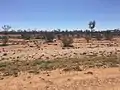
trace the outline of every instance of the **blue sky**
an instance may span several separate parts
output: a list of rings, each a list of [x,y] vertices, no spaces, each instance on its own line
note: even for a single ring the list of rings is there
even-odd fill
[[[96,29],[108,29],[119,28],[120,26],[120,1],[118,0],[0,0],[0,26],[7,24],[12,26],[12,28],[19,29],[25,29],[30,28],[35,29],[58,29],[56,28],[65,29],[78,29],[76,28],[82,29],[86,29],[88,28],[88,24],[90,20],[96,20]]]

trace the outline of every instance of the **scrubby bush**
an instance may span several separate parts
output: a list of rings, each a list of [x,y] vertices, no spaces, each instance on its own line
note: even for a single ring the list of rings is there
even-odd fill
[[[61,35],[57,35],[58,40],[61,40]]]
[[[73,42],[73,38],[68,36],[64,36],[62,39],[63,47],[71,47]]]
[[[23,34],[21,35],[22,39],[29,40],[30,40],[31,36],[27,34]]]
[[[5,26],[2,26],[3,31],[4,29],[4,36],[2,36],[2,46],[7,46],[8,40],[9,40],[8,31],[8,30],[12,27],[8,25],[3,25]]]
[[[88,30],[85,31],[85,36],[84,37],[87,42],[88,44],[91,39],[91,32]]]
[[[108,40],[112,40],[113,36],[111,32],[112,31],[106,31],[105,35],[105,39]]]
[[[7,45],[9,38],[7,36],[3,36],[2,39],[2,46],[7,46]]]
[[[53,42],[54,36],[52,33],[47,33],[46,32],[45,37],[46,42]]]
[[[86,35],[85,38],[87,42],[88,44],[89,42],[91,39],[92,38],[88,35]]]
[[[96,36],[97,41],[98,40],[101,40],[103,38],[101,34],[99,32]]]

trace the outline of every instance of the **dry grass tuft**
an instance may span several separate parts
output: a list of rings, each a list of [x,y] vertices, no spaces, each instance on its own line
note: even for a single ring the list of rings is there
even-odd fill
[[[0,70],[1,74],[0,75],[3,76],[13,76],[17,77],[20,73],[21,72],[25,72],[37,74],[41,72],[39,71],[49,71],[57,69],[63,69],[63,71],[83,71],[84,69],[98,67],[96,68],[105,67],[118,67],[120,63],[119,58],[118,60],[117,56],[113,55],[109,57],[101,56],[103,57],[87,57],[83,59],[76,58],[64,59],[66,58],[62,59],[50,60],[51,61],[40,60],[26,61],[22,61],[16,60],[12,61],[0,62]]]

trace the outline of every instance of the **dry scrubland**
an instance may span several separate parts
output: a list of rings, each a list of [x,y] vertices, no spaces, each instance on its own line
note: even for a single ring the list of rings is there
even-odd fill
[[[93,40],[88,43],[82,38],[80,39],[74,39],[73,47],[61,47],[62,45],[60,41],[59,41],[52,43],[47,43],[43,44],[42,41],[36,41],[36,45],[34,42],[36,40],[27,41],[15,39],[14,40],[10,40],[9,44],[12,44],[12,45],[7,46],[1,46],[0,49],[0,90],[120,90],[120,68],[119,70],[120,62],[120,39],[118,38],[114,38],[114,40],[110,41],[99,41]],[[14,41],[17,42],[17,45],[13,45],[13,43]]]

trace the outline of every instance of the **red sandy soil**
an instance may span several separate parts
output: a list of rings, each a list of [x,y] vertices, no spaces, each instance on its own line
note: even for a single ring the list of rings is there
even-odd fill
[[[0,90],[120,90],[120,73],[119,68],[110,68],[106,69],[90,69],[86,71],[77,72],[73,71],[69,72],[64,72],[60,70],[57,70],[49,72],[46,73],[45,71],[40,73],[41,74],[36,75],[25,73],[24,73],[17,77],[5,77],[5,79],[1,80],[0,81]],[[61,47],[61,43],[59,42],[58,44],[58,42],[51,45],[46,44],[38,45],[40,46],[39,48],[37,47],[32,43],[27,43],[24,45],[11,45],[4,47],[0,47],[0,61],[21,60],[32,60],[39,59],[50,60],[58,58],[75,58],[73,57],[81,58],[84,56],[89,56],[96,55],[94,56],[105,55],[109,55],[113,54],[118,55],[120,54],[120,42],[119,38],[117,41],[102,41],[96,42],[98,41],[94,41],[91,43],[87,43],[82,39],[80,40],[75,40],[74,44],[73,42],[74,48],[69,48],[65,49]]]
[[[20,75],[21,76],[14,78],[16,77],[8,77],[5,79],[0,81],[0,90],[120,90],[120,72],[119,68],[109,68],[107,69],[90,69],[85,71],[77,72],[65,72],[58,70],[52,71],[47,73],[45,72],[41,72],[41,74],[37,75],[29,74],[25,73]],[[49,77],[48,75],[49,73]]]

